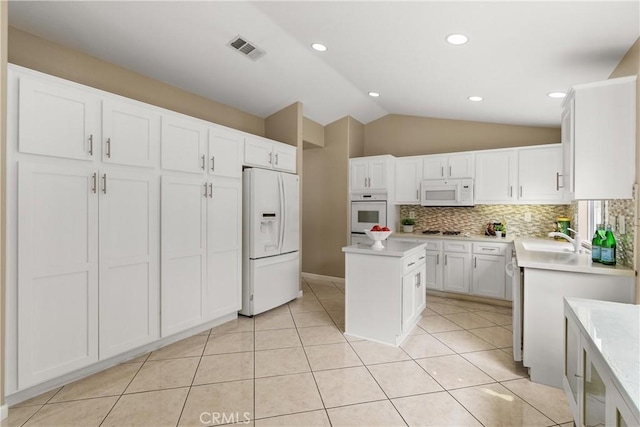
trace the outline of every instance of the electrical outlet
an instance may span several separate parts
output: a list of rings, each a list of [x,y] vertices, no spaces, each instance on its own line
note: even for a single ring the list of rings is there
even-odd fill
[[[527,222],[531,222],[532,218],[532,216],[530,212],[525,212],[524,215],[524,221]]]
[[[409,214],[409,218],[411,219],[415,219],[415,211],[410,211]]]

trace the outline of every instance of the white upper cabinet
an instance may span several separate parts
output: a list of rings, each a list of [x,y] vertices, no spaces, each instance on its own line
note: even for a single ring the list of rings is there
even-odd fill
[[[209,149],[208,168],[209,174],[215,176],[240,178],[242,174],[242,169],[244,146],[244,135],[238,132],[234,132],[229,129],[218,127],[209,127],[209,140],[208,145]]]
[[[161,168],[168,170],[196,173],[203,173],[206,167],[206,155],[207,133],[208,129],[206,125],[197,120],[180,117],[176,115],[164,114],[162,118],[161,151]]]
[[[572,156],[564,161],[565,188],[571,200],[629,199],[633,198],[633,186],[635,182],[636,118],[637,118],[636,93],[637,76],[631,76],[582,85],[574,86],[565,100],[562,124],[562,139],[565,155]]]
[[[129,171],[102,169],[100,174],[99,223],[100,260],[99,264],[100,338],[100,359],[104,359],[151,342],[159,338],[159,209],[158,178],[153,174],[133,173]]]
[[[475,203],[479,204],[500,203],[511,202],[516,200],[515,188],[517,180],[517,159],[515,150],[494,150],[476,153],[475,160],[475,176],[474,189]]]
[[[561,203],[564,197],[564,193],[561,188],[562,174],[562,148],[558,143],[548,147],[542,146],[534,148],[524,148],[518,149],[518,180],[519,184],[518,193],[518,200],[525,202],[556,202]]]
[[[286,144],[278,142],[252,135],[247,135],[245,139],[244,164],[254,166],[296,173],[297,148]]]
[[[376,191],[380,192],[384,191],[388,192],[388,200],[393,200],[392,196],[394,189],[393,185],[395,174],[395,157],[388,155],[382,155],[380,156],[374,156],[350,159],[350,192],[357,191]]]
[[[18,114],[19,134],[18,140],[20,152],[84,160],[91,160],[98,156],[100,144],[100,100],[95,94],[66,85],[40,81],[29,77],[19,76],[19,110]]]
[[[474,157],[473,153],[465,153],[463,154],[433,155],[423,156],[423,179],[436,179],[459,178],[473,178],[474,169],[473,166]]]
[[[395,191],[396,203],[401,204],[420,204],[420,184],[422,177],[422,172],[423,162],[422,157],[406,157],[396,159],[396,168]]]
[[[156,153],[160,137],[160,113],[133,103],[110,99],[104,99],[102,106],[103,110],[102,161],[106,163],[147,167],[156,167]]]

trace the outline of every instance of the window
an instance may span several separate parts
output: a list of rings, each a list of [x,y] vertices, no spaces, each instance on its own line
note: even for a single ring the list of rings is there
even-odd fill
[[[579,231],[583,241],[591,241],[591,237],[594,235],[597,224],[605,224],[608,207],[605,200],[592,200],[590,201],[582,201],[578,202],[579,222]]]

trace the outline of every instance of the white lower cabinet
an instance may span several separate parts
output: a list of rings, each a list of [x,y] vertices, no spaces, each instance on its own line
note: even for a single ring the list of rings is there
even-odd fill
[[[102,170],[99,206],[99,238],[100,242],[99,293],[100,325],[99,329],[100,359],[104,359],[156,340],[159,336],[159,232],[158,179],[156,175],[107,170]]]
[[[476,295],[502,299],[505,298],[506,281],[505,272],[507,244],[493,243],[473,243],[473,259],[472,282],[471,292]]]
[[[18,166],[18,244],[18,322],[20,326],[18,342],[19,388],[24,388],[64,374],[157,339],[158,335],[158,195],[156,178],[150,175],[104,170],[65,163],[51,164],[20,162]]]
[[[409,261],[410,266],[407,267],[408,271],[403,275],[402,284],[403,291],[402,294],[402,317],[403,331],[408,331],[416,322],[425,306],[426,302],[425,273],[425,254],[414,255]]]
[[[161,303],[161,336],[171,335],[207,321],[239,310],[241,302],[241,195],[242,187],[239,179],[215,180],[209,181],[202,178],[193,178],[162,176],[162,215],[161,234],[162,238]]]
[[[444,291],[463,293],[469,293],[470,287],[471,242],[452,242],[444,241],[444,262],[443,285]]]

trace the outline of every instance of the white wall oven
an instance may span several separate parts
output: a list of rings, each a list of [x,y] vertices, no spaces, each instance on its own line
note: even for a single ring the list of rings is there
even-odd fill
[[[386,195],[380,194],[353,194],[351,204],[351,216],[350,229],[352,236],[352,244],[360,236],[368,240],[365,234],[365,230],[371,229],[374,225],[387,226],[387,206]]]

